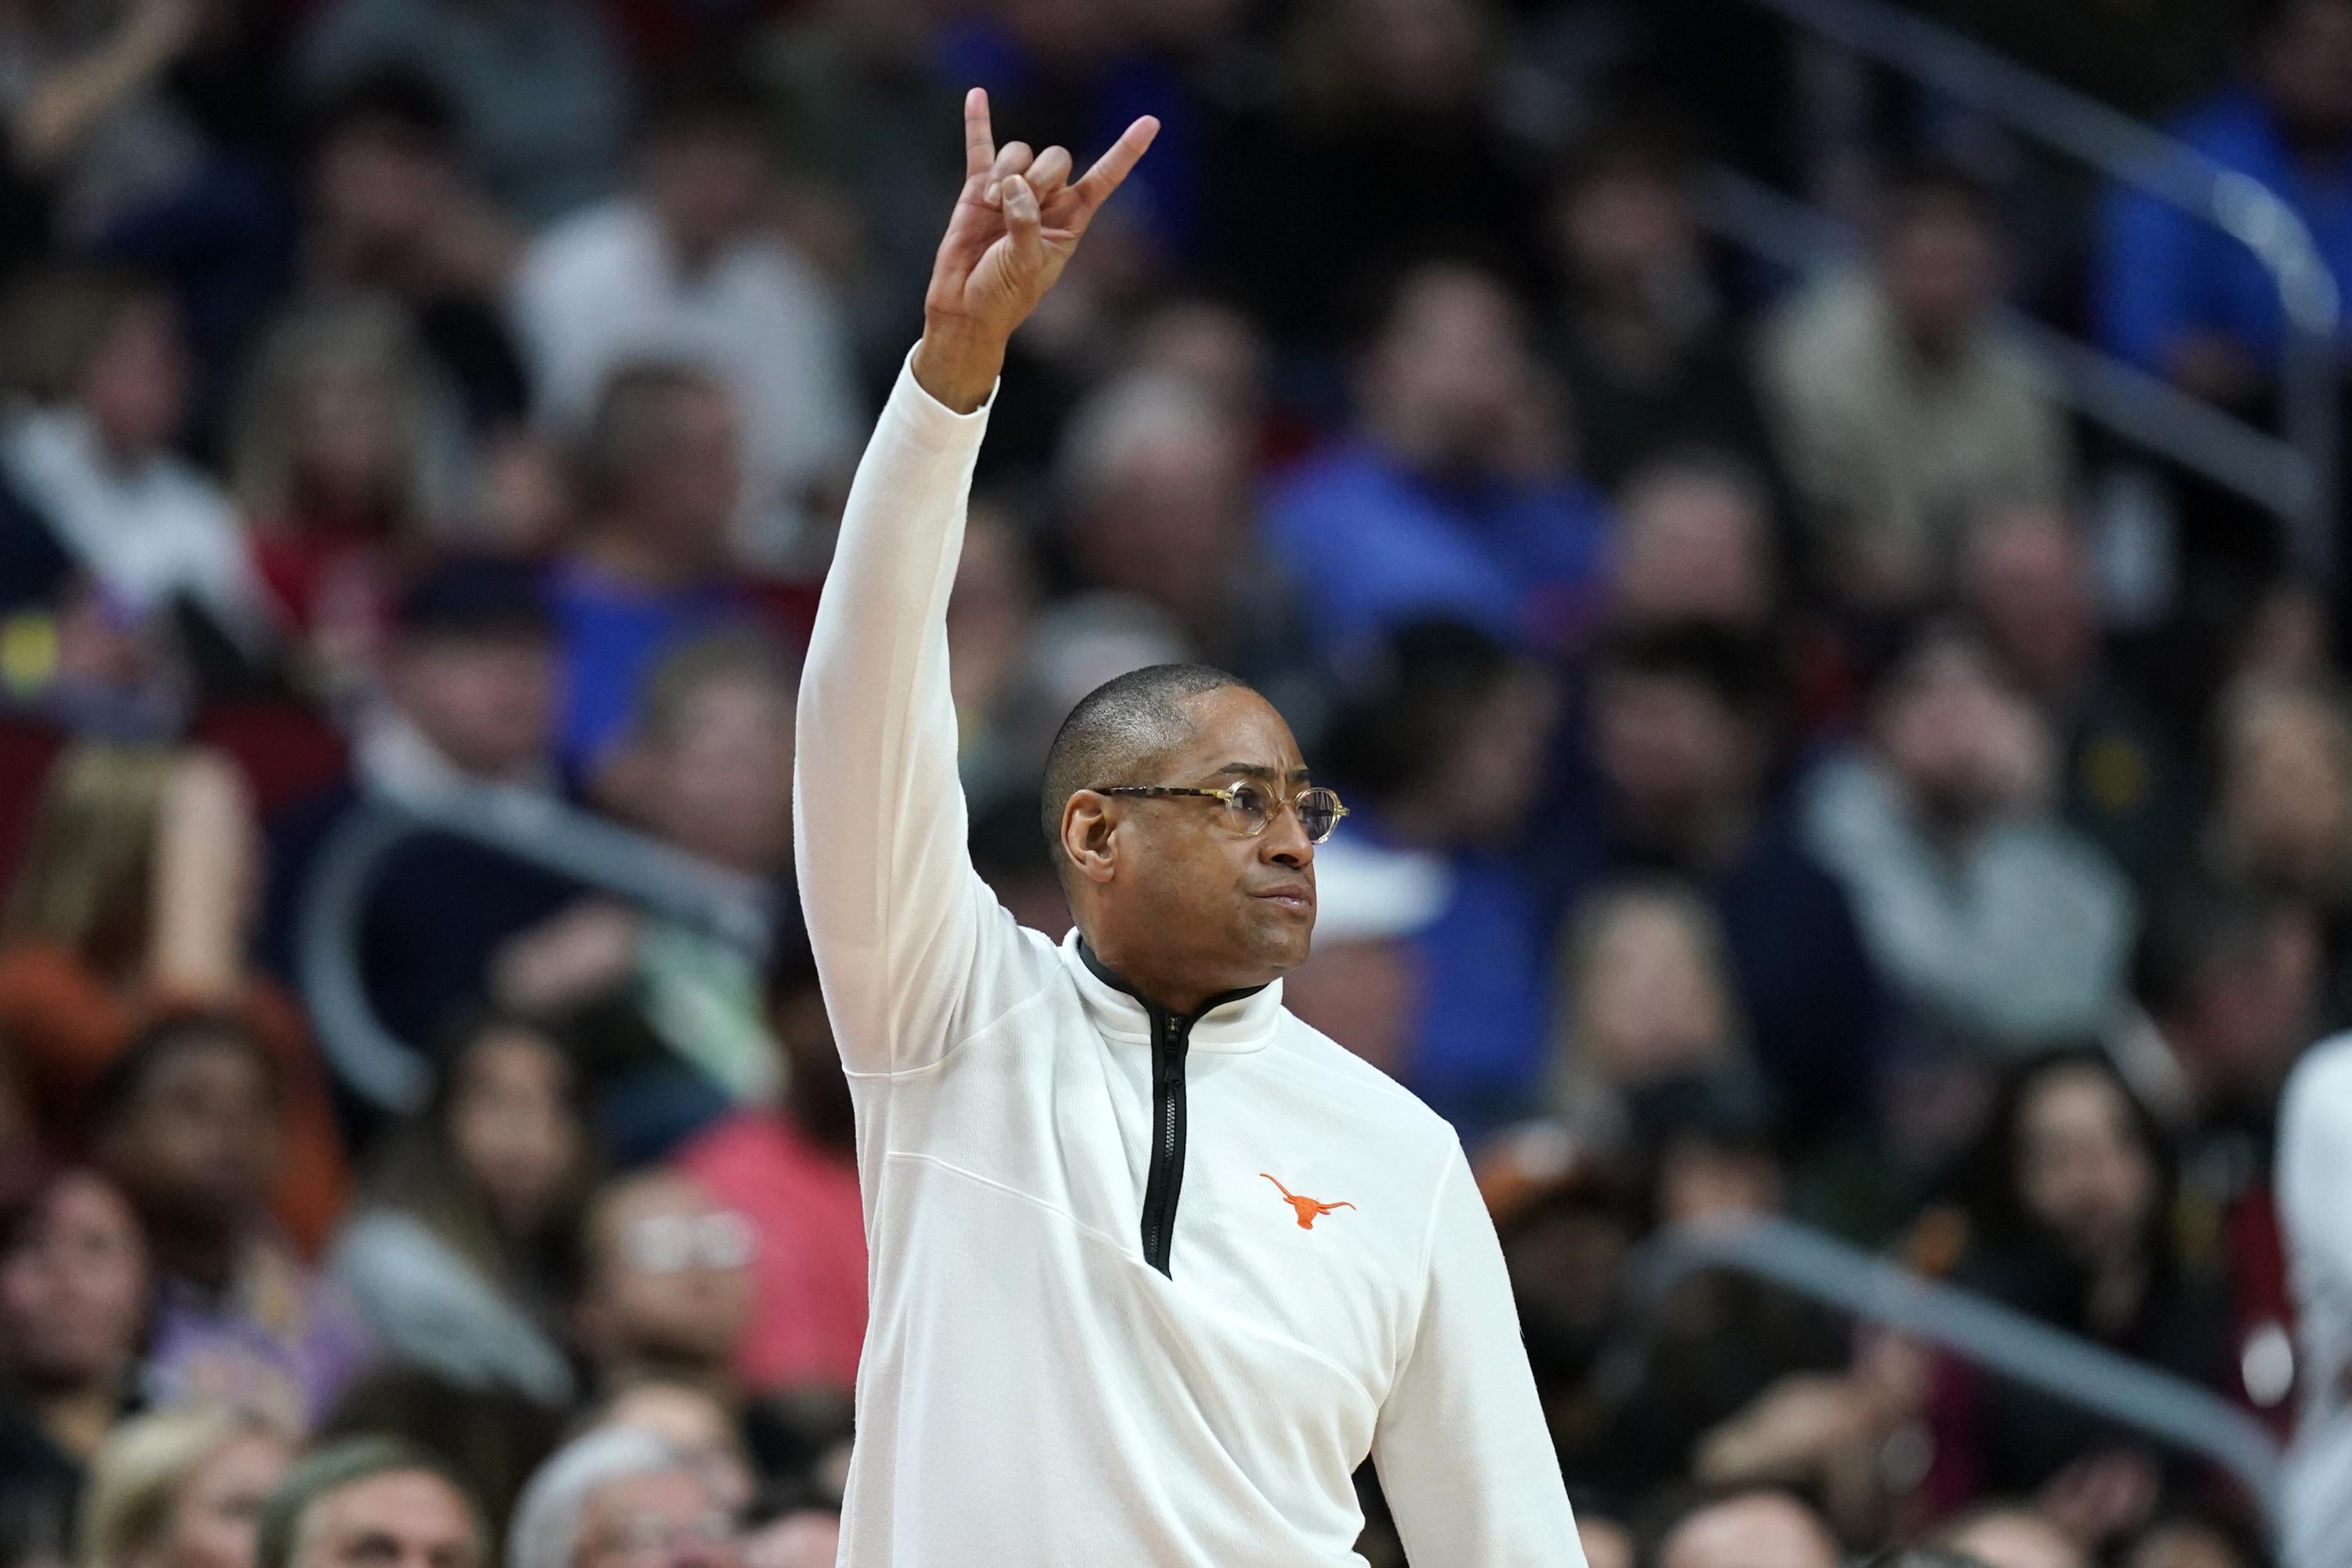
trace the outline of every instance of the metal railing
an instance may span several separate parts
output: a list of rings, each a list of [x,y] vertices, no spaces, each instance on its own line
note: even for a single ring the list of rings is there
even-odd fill
[[[360,932],[369,894],[392,852],[420,835],[448,835],[628,900],[658,913],[706,930],[759,957],[766,953],[773,932],[765,886],[548,796],[510,787],[457,787],[427,800],[367,793],[324,842],[312,866],[297,916],[295,961],[298,981],[325,1058],[336,1079],[370,1103],[387,1111],[404,1111],[420,1104],[431,1086],[431,1068],[383,1025],[367,994],[360,956]]]
[[[2287,443],[2189,395],[2131,363],[2072,338],[2011,308],[1997,316],[1994,330],[2022,351],[2026,362],[2044,377],[2043,390],[2084,416],[2249,500],[2293,528],[2310,498],[2303,456]],[[1730,169],[1713,170],[1702,193],[1703,217],[1719,236],[1775,267],[1801,275],[1844,258],[1860,248],[1860,237],[1851,226],[1822,210]]]
[[[2126,114],[2049,79],[1946,27],[1877,0],[1747,0],[1830,44],[1893,71],[2208,223],[2247,247],[2269,275],[2287,328],[2281,382],[2284,440],[2296,459],[2282,496],[2292,552],[2301,566],[2324,581],[2332,578],[2336,486],[2339,291],[2305,225],[2275,192]]]
[[[1791,1220],[1768,1217],[1722,1226],[1676,1227],[1654,1237],[1635,1258],[1632,1286],[1636,1324],[1651,1323],[1669,1293],[1692,1275],[1716,1269],[1743,1274],[1943,1349],[1986,1370],[2209,1459],[2242,1484],[2276,1538],[2284,1459],[2269,1432],[2249,1414],[2206,1389],[2139,1363],[1974,1293],[1927,1278]],[[1622,1341],[1605,1352],[1606,1376],[1622,1387],[1636,1379],[1649,1352],[1645,1342]]]

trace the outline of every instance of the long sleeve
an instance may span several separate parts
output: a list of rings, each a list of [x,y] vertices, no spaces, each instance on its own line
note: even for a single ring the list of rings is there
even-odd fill
[[[902,369],[853,483],[813,633],[799,699],[794,801],[796,866],[805,918],[840,1049],[852,1073],[888,1073],[929,1064],[994,1015],[987,993],[992,981],[1017,984],[1018,930],[971,868],[967,845],[967,813],[957,772],[958,730],[949,681],[945,613],[961,543],[966,497],[987,414],[957,415],[935,401]]]
[[[1411,1352],[1381,1411],[1372,1453],[1384,1492],[1414,1568],[1583,1568],[1584,1561],[1560,1472],[1526,1355],[1500,1245],[1463,1158],[1456,1152],[1433,1206],[1426,1292]]]
[[[2352,1226],[2343,1221],[2348,1200],[2352,1200],[2352,1036],[2340,1035],[2314,1047],[2298,1066],[2283,1097],[2275,1182],[2294,1283],[2308,1342],[2336,1363],[2306,1366],[2306,1374],[2317,1385],[2335,1387],[2346,1356],[2352,1356]]]

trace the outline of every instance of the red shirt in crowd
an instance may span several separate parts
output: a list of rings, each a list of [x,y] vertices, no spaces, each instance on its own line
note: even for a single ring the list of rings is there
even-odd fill
[[[752,1267],[756,1307],[740,1364],[747,1384],[757,1393],[814,1385],[853,1388],[867,1318],[866,1253],[856,1163],[848,1153],[830,1151],[810,1138],[784,1113],[756,1110],[732,1117],[696,1140],[678,1156],[677,1164],[719,1202],[744,1215],[758,1237]]]

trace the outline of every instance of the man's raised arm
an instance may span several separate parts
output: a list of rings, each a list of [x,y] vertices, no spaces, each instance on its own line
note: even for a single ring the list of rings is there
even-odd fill
[[[923,1065],[949,1048],[966,1025],[961,1010],[986,945],[1007,921],[968,861],[966,813],[957,773],[958,731],[948,677],[945,612],[961,544],[965,503],[990,397],[1010,336],[1057,279],[1099,205],[1125,177],[1158,130],[1156,121],[1139,119],[1083,178],[1071,182],[1072,159],[1062,148],[994,147],[985,95],[975,89],[965,100],[967,174],[926,291],[924,332],[890,396],[857,471],[819,607],[800,695],[794,803],[796,863],[803,907],[841,1050],[852,1072],[888,1072]]]

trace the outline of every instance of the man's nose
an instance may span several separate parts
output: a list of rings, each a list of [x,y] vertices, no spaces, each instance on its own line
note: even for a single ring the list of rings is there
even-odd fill
[[[1286,807],[1270,822],[1261,838],[1261,855],[1274,862],[1294,869],[1304,869],[1313,859],[1315,847],[1307,834],[1295,808]]]

